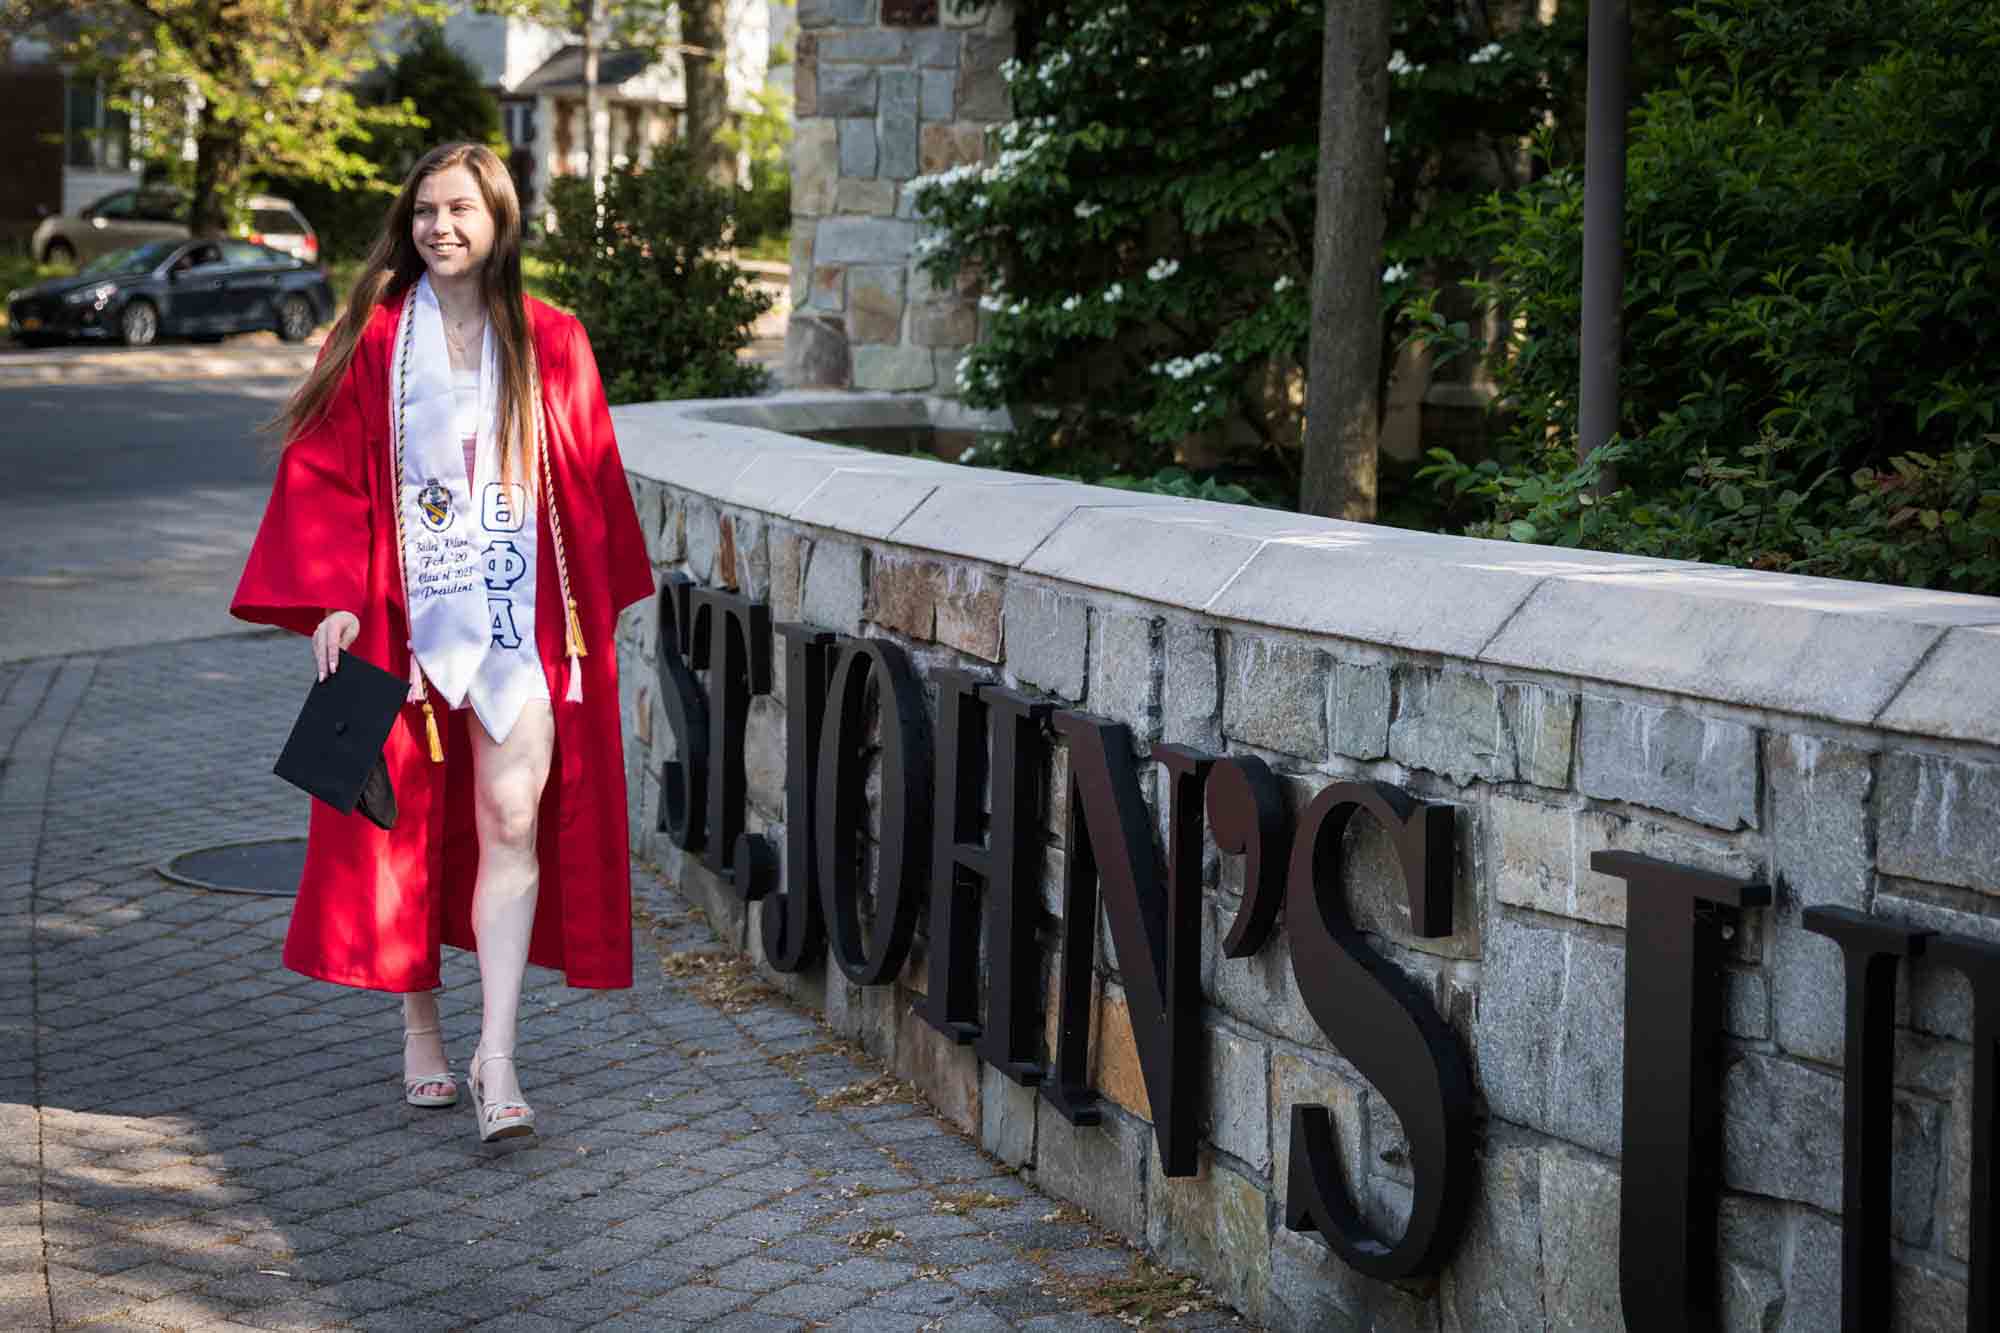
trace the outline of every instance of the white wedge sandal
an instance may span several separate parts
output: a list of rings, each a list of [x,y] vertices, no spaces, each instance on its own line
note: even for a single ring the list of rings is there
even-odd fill
[[[438,1073],[404,1078],[405,1101],[413,1107],[426,1108],[450,1107],[457,1103],[459,1095],[458,1088],[451,1073],[447,1069]],[[436,1025],[423,1028],[404,1028],[405,1047],[412,1037],[440,1034],[440,1028]],[[448,1089],[444,1092],[426,1092],[420,1090],[443,1084]]]
[[[510,1053],[475,1054],[467,1077],[481,1142],[532,1135],[536,1134],[534,1110],[526,1103],[518,1100],[485,1101],[481,1090],[480,1071],[485,1065],[497,1060],[514,1061]]]

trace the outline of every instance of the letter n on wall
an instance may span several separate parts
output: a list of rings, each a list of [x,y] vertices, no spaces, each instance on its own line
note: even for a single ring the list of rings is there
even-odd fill
[[[1042,1086],[1056,1110],[1074,1123],[1097,1123],[1100,1114],[1087,1079],[1091,986],[1100,888],[1131,1010],[1134,1040],[1149,1098],[1164,1173],[1172,1178],[1196,1174],[1203,1047],[1200,1016],[1201,852],[1199,821],[1193,818],[1213,758],[1179,746],[1155,746],[1154,755],[1169,771],[1169,844],[1164,884],[1157,863],[1150,815],[1141,796],[1131,734],[1124,725],[1073,711],[1055,713],[1053,726],[1069,745],[1070,787],[1065,845],[1064,922],[1054,1079]]]

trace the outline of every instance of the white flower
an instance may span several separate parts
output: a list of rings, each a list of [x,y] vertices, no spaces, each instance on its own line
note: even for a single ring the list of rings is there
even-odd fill
[[[1384,130],[1384,143],[1388,144],[1392,142],[1392,127],[1385,125]]]
[[[1026,303],[1023,301],[1017,301],[1006,308],[1006,313],[1011,316],[1018,316],[1024,313],[1026,309]]]
[[[1234,84],[1221,84],[1213,86],[1213,95],[1218,99],[1227,99],[1234,96],[1236,89]]]
[[[1177,357],[1165,362],[1156,362],[1149,369],[1152,374],[1166,376],[1176,381],[1183,381],[1200,372],[1222,366],[1223,358],[1217,352],[1210,351],[1199,354],[1192,358]]]
[[[989,200],[987,194],[982,191],[974,194],[971,200],[971,204],[973,208],[982,210],[988,207]]]
[[[1272,289],[1273,293],[1281,293],[1290,289],[1295,283],[1290,275],[1280,275],[1273,283]]]
[[[1388,72],[1393,76],[1408,73],[1414,68],[1404,52],[1399,49],[1392,52],[1387,65]]]
[[[1503,54],[1503,48],[1498,41],[1490,43],[1476,51],[1467,57],[1467,63],[1475,65],[1489,63]]]
[[[1091,201],[1080,201],[1075,206],[1074,212],[1076,217],[1081,220],[1086,220],[1102,211],[1102,206]]]
[[[1063,301],[1061,308],[1066,312],[1071,312],[1078,308],[1081,303],[1081,299],[1079,296],[1072,294]]]
[[[1382,280],[1386,285],[1401,282],[1407,277],[1408,273],[1407,267],[1400,263],[1393,263],[1383,270]]]
[[[1156,282],[1165,280],[1175,275],[1179,270],[1180,266],[1178,261],[1170,258],[1162,258],[1154,263],[1147,271],[1148,279]]]
[[[993,313],[1004,313],[1007,308],[1006,302],[991,293],[982,295],[979,299],[978,305],[981,310]]]
[[[1258,68],[1251,71],[1240,80],[1237,86],[1240,91],[1248,92],[1270,78],[1268,70],[1263,68]]]
[[[1115,303],[1121,299],[1123,294],[1122,282],[1114,282],[1103,294],[1103,300],[1107,303]]]
[[[1277,149],[1266,149],[1260,153],[1259,160],[1268,162],[1274,158],[1277,154]]]

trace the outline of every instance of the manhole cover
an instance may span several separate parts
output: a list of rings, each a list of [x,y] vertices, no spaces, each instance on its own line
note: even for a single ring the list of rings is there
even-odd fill
[[[306,839],[297,837],[240,843],[197,849],[175,856],[157,869],[169,881],[204,890],[289,897],[295,895],[305,861]]]

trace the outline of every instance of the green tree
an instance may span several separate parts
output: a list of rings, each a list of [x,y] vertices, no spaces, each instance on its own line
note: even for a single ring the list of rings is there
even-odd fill
[[[1433,474],[1482,535],[1986,592],[2000,591],[2000,466],[1992,446],[2000,407],[2000,244],[1991,221],[2000,205],[2000,88],[1989,75],[2000,48],[2000,10],[1948,0],[1704,0],[1688,9],[1683,69],[1635,111],[1630,138],[1625,311],[1616,492],[1596,495],[1597,478],[1574,461],[1583,180],[1556,155],[1540,181],[1490,202],[1475,233],[1489,274],[1471,287],[1510,331],[1491,361],[1509,417],[1501,456],[1474,465],[1440,452]],[[1447,350],[1486,351],[1446,325],[1424,297],[1405,311],[1416,330]]]
[[[326,254],[357,258],[372,242],[389,198],[422,153],[435,144],[456,141],[482,142],[505,155],[506,150],[497,100],[481,81],[478,70],[446,41],[441,25],[421,20],[406,35],[407,47],[392,65],[381,67],[366,75],[354,91],[363,106],[401,109],[411,117],[408,123],[376,127],[367,136],[355,136],[349,146],[376,166],[375,179],[341,189],[314,180],[274,173],[263,174],[265,186],[292,199],[315,225]]]
[[[1315,201],[1327,6],[1320,0],[1247,0],[1219,24],[1213,6],[1188,0],[1139,6],[1125,0],[1054,0],[1024,12],[1019,57],[1005,67],[1015,119],[996,130],[983,158],[912,182],[930,277],[942,290],[971,275],[981,283],[982,341],[960,362],[960,389],[971,406],[1014,407],[1015,433],[985,459],[1097,478],[1154,477],[1175,466],[1228,477],[1279,504],[1296,504],[1302,480],[1300,391],[1312,321]],[[1459,169],[1450,153],[1471,124],[1496,137],[1518,136],[1545,114],[1560,83],[1548,74],[1575,55],[1553,32],[1533,28],[1497,41],[1447,7],[1393,0],[1384,66],[1389,142],[1378,119],[1373,170],[1382,172],[1380,241],[1357,247],[1387,299],[1402,295],[1432,257],[1452,255],[1458,222],[1491,186]],[[1378,303],[1356,331],[1381,346],[1389,327]],[[1379,372],[1340,398],[1368,406],[1383,393]]]
[[[67,26],[64,58],[108,73],[145,114],[150,156],[177,161],[183,127],[169,109],[192,103],[196,157],[192,173],[189,224],[199,234],[226,232],[231,211],[254,174],[282,174],[343,188],[375,179],[376,165],[353,146],[367,132],[409,124],[410,115],[400,107],[365,105],[355,91],[356,81],[376,64],[372,27],[381,19],[442,13],[431,0],[119,0],[90,8],[92,21]],[[75,10],[75,6],[14,3],[8,17]]]

